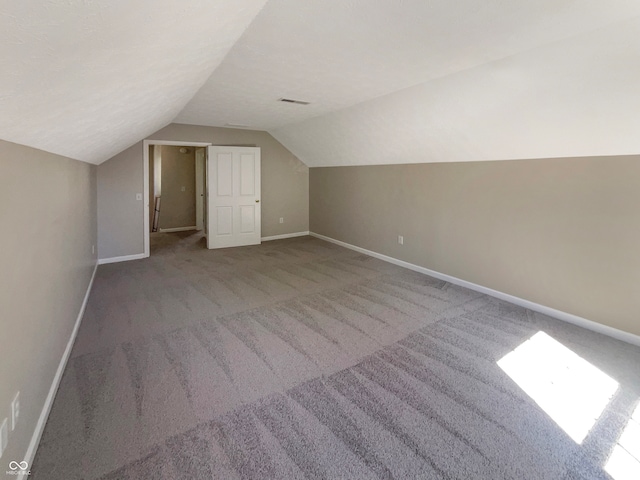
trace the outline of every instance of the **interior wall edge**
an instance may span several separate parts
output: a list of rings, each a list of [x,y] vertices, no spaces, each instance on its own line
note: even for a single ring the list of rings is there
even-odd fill
[[[301,231],[303,232],[298,232],[286,234],[276,235],[264,237],[260,237],[262,242],[283,239],[301,237],[310,235],[310,231]]]
[[[310,169],[310,231],[314,232],[503,292],[640,336],[640,299],[637,294],[640,283],[640,256],[636,255],[640,234],[640,155],[631,156],[532,160],[335,167]]]
[[[311,236],[367,255],[429,276],[491,296],[545,315],[570,323],[633,345],[640,346],[640,336],[565,312],[518,297],[455,277],[376,252],[310,231]]]
[[[63,373],[66,367],[85,311],[92,288],[99,263],[98,260],[95,265],[82,303],[72,331],[64,352],[62,356],[43,406],[26,453],[23,459],[31,467],[40,441],[62,378]],[[26,475],[22,475],[18,478],[22,479]]]

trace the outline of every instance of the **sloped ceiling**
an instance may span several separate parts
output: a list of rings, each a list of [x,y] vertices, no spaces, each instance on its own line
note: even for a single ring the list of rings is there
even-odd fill
[[[632,20],[424,83],[338,111],[272,130],[271,134],[309,166],[320,166],[500,160],[639,154],[640,148],[640,20]]]
[[[220,126],[230,123],[271,130],[354,105],[431,80],[443,77],[603,27],[640,13],[640,2],[633,0],[606,2],[599,0],[428,0],[270,0],[220,66],[176,119],[180,123]],[[280,96],[312,102],[306,106],[277,103]]]
[[[520,0],[516,2],[501,0],[268,0],[161,0],[59,0],[0,3],[0,51],[4,65],[12,65],[0,78],[0,138],[84,160],[99,163],[171,122],[215,126],[241,125],[270,132],[309,166],[440,161],[461,161],[633,153],[640,151],[638,131],[640,24],[640,3],[636,0]],[[276,102],[280,96],[312,102],[305,106]]]
[[[169,123],[200,88],[264,5],[266,0],[43,0],[13,1],[3,0],[0,4],[0,57],[3,71],[0,77],[0,138],[92,163],[100,163]]]

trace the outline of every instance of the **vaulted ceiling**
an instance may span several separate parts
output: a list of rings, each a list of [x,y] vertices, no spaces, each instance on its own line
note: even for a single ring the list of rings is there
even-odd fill
[[[0,138],[98,164],[171,122],[217,126],[241,125],[270,132],[309,166],[442,161],[461,161],[639,153],[640,145],[640,3],[636,0],[519,0],[431,0],[141,0],[38,0],[0,3],[0,54],[6,69],[0,79]],[[277,102],[282,97],[311,102],[308,106]]]
[[[36,0],[23,1],[3,0],[0,4],[0,55],[2,70],[0,77],[0,139],[22,144],[92,163],[100,163],[171,122],[208,79],[266,2],[266,0]]]

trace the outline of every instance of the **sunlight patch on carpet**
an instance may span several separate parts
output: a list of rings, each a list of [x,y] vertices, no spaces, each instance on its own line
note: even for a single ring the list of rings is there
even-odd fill
[[[605,470],[616,480],[635,480],[640,479],[640,405],[639,403],[625,428],[612,452],[605,466]]]
[[[619,385],[616,381],[587,361],[545,333],[540,331],[499,360],[497,364],[514,381],[577,443],[581,444],[617,390]]]

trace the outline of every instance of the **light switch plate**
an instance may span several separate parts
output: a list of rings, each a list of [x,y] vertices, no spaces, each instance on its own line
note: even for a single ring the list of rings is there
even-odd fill
[[[136,200],[138,201],[142,201],[142,193],[137,193],[136,196]]]

